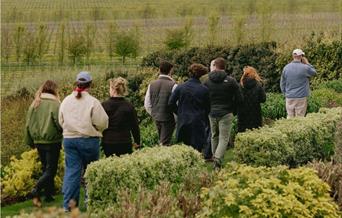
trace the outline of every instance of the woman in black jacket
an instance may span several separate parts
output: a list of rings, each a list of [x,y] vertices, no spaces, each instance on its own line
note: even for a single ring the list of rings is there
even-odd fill
[[[140,131],[138,123],[137,115],[136,111],[131,103],[127,101],[124,97],[128,93],[127,82],[124,78],[119,77],[110,81],[110,98],[102,104],[109,118],[109,124],[107,129],[103,131],[102,146],[106,157],[110,156],[114,154],[118,156],[123,154],[127,154],[132,153],[132,149],[133,145],[132,142],[131,135],[133,135],[134,141],[134,147],[139,147],[140,143]]]
[[[245,66],[243,70],[244,71],[240,81],[240,85],[242,96],[243,94],[243,99],[239,105],[237,110],[238,118],[238,132],[243,132],[247,130],[245,129],[250,129],[257,128],[262,126],[262,122],[261,103],[266,102],[266,95],[263,87],[262,86],[262,81],[255,68],[249,66]]]

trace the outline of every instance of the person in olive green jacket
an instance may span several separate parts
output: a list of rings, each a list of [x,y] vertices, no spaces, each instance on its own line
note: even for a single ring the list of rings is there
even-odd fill
[[[25,137],[25,143],[32,148],[37,148],[40,160],[42,164],[42,169],[43,173],[37,182],[34,188],[31,192],[31,196],[33,199],[34,206],[40,207],[41,205],[40,195],[42,190],[44,190],[45,196],[45,201],[49,202],[54,200],[53,196],[55,187],[54,184],[54,178],[57,172],[58,162],[61,147],[62,137],[62,129],[58,121],[58,117],[60,102],[56,83],[48,79],[39,89],[36,94],[35,98],[28,111],[27,115]]]

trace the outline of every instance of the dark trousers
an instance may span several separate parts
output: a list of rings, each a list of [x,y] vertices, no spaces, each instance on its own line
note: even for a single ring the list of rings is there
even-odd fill
[[[203,151],[203,155],[205,159],[211,159],[212,157],[211,139],[211,133],[210,126],[207,126],[206,129],[206,133],[208,137],[207,136],[206,144],[204,146]]]
[[[102,147],[106,156],[107,157],[108,157],[114,154],[117,156],[119,156],[125,154],[131,154],[133,152],[132,147],[132,143],[128,143],[112,144],[102,143]]]
[[[42,175],[37,182],[35,187],[35,191],[34,195],[39,196],[41,191],[44,189],[45,195],[47,197],[51,197],[54,193],[55,190],[54,179],[57,172],[59,156],[60,154],[61,144],[59,143],[57,144],[38,144],[36,145],[41,163],[42,163],[42,170],[43,174]]]
[[[155,122],[157,129],[159,137],[159,143],[163,145],[170,145],[171,143],[172,136],[175,129],[175,121],[173,120],[169,120],[171,121],[155,121]]]

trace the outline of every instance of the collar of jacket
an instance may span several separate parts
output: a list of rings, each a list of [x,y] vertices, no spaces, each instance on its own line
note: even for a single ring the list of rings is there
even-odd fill
[[[59,101],[57,97],[55,95],[48,93],[42,93],[41,96],[42,99],[47,99]]]
[[[199,79],[193,78],[189,78],[188,82],[189,81],[190,82],[201,83]]]
[[[174,79],[168,75],[161,75],[163,74],[159,75],[158,79],[159,78],[163,78],[168,79],[174,81]]]

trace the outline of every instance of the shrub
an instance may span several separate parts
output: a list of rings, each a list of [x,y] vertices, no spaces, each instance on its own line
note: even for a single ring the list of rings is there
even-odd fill
[[[312,169],[307,168],[289,169],[283,166],[271,168],[263,167],[256,168],[249,166],[232,163],[226,166],[219,174],[217,180],[211,188],[204,188],[201,195],[203,202],[202,210],[197,215],[197,217],[340,217],[340,213],[337,206],[329,196],[329,186],[320,180]]]
[[[129,57],[133,57],[133,58],[137,57],[139,50],[139,41],[138,34],[135,32],[121,32],[116,35],[115,46],[115,53],[120,56],[122,57],[122,63],[125,64],[126,58]]]
[[[258,166],[262,165],[267,166],[272,166],[284,164],[292,167],[304,164],[314,159],[329,159],[334,151],[334,139],[336,132],[336,126],[342,117],[342,108],[334,108],[336,109],[324,110],[320,113],[313,113],[304,118],[300,117],[286,120],[285,119],[276,121],[272,127],[266,126],[252,131],[248,131],[244,133],[240,133],[236,136],[235,147],[235,151],[236,159],[240,162]]]
[[[39,160],[38,154],[36,149],[28,151],[22,153],[19,159],[12,157],[9,165],[4,168],[4,177],[2,180],[1,190],[2,192],[1,200],[6,200],[6,198],[18,198],[27,196],[34,187],[36,180],[40,177],[41,173],[41,164]],[[57,189],[59,190],[61,189],[64,171],[64,155],[63,151],[61,151],[58,168],[57,175],[55,178],[55,184]]]
[[[218,57],[224,57],[227,61],[226,69],[229,74],[234,76],[238,81],[242,75],[242,70],[244,66],[248,65],[256,67],[261,75],[265,80],[266,89],[269,91],[279,91],[279,86],[280,72],[277,71],[276,64],[277,55],[276,51],[276,43],[272,42],[244,45],[233,47],[220,47],[190,48],[184,51],[170,53],[169,51],[164,52],[158,51],[143,58],[142,66],[157,67],[159,66],[160,59],[167,59],[175,64],[175,71],[178,76],[187,76],[188,72],[188,67],[193,63],[200,63],[209,67],[211,60]]]
[[[262,116],[265,118],[272,119],[276,119],[285,118],[287,115],[286,109],[285,98],[283,94],[275,93],[267,93],[267,95],[266,102],[262,104]],[[312,96],[308,98],[308,104],[307,113],[319,112],[318,111],[322,104],[321,99],[313,96]]]
[[[323,89],[319,89],[312,91],[311,98],[315,100],[313,101],[319,102],[320,106],[323,107],[331,107],[342,106],[342,93],[338,93],[332,89],[322,88]]]
[[[214,174],[208,173],[204,170],[198,174],[187,174],[182,184],[172,184],[169,182],[163,182],[152,190],[142,187],[141,187],[137,193],[133,193],[129,190],[120,191],[118,195],[119,203],[96,215],[99,217],[111,217],[115,218],[124,217],[128,218],[143,217],[195,217],[196,213],[201,209],[200,193],[202,188],[208,188],[212,183]]]
[[[171,183],[179,183],[183,181],[185,175],[189,173],[195,173],[202,166],[203,160],[200,153],[190,147],[182,145],[176,145],[169,147],[162,147],[146,148],[131,155],[125,155],[119,158],[115,156],[98,161],[90,164],[87,169],[85,175],[89,200],[89,208],[90,212],[106,208],[116,203],[119,190],[129,189],[136,194],[139,186],[145,187],[151,190],[162,181],[167,181]]]
[[[332,89],[338,93],[342,93],[342,78],[341,78],[337,80],[333,80],[322,83],[319,86],[319,88],[323,88]]]
[[[341,209],[342,209],[342,163],[336,164],[335,164],[331,162],[327,163],[321,162],[313,162],[310,166],[317,171],[317,175],[325,182],[329,184],[331,188],[331,195],[335,200],[338,204]]]

